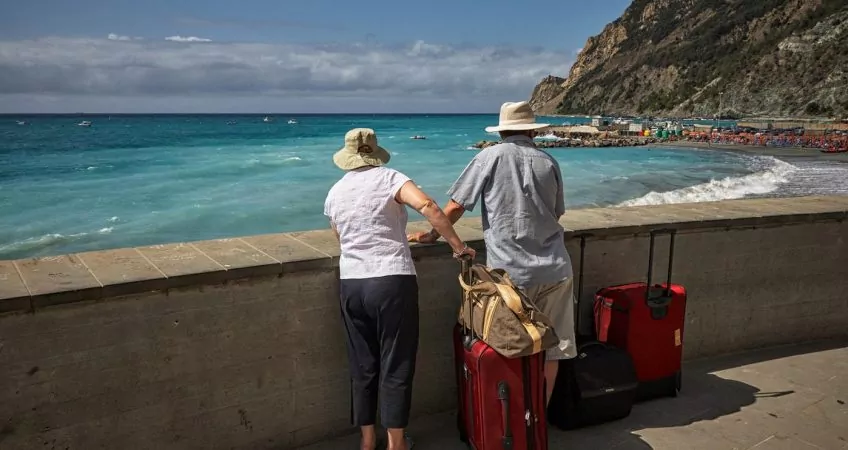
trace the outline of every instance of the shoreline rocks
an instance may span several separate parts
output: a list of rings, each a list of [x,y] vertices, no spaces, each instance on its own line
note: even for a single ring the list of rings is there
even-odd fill
[[[542,148],[595,148],[618,147],[626,147],[641,146],[663,142],[668,142],[668,139],[663,139],[650,137],[648,138],[594,138],[578,140],[573,139],[569,140],[540,140],[535,141],[537,147]],[[500,141],[492,141],[484,140],[471,145],[477,149],[483,149],[500,143]]]

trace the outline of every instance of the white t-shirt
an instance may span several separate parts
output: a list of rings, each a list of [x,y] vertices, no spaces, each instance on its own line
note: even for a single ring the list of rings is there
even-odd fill
[[[372,168],[349,171],[331,188],[325,202],[324,213],[334,224],[339,234],[341,251],[339,266],[341,279],[357,279],[396,275],[416,275],[415,269],[406,235],[408,217],[406,206],[397,202],[395,198],[398,191],[410,179],[398,171],[381,166]]]

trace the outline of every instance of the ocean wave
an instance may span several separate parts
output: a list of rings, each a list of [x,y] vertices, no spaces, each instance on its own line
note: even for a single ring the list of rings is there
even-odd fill
[[[97,240],[97,235],[110,234],[114,229],[114,227],[103,227],[94,232],[83,232],[70,234],[50,233],[0,245],[0,255],[10,255],[14,258],[24,254],[37,254],[48,249],[65,245],[74,242],[85,242]]]
[[[780,185],[788,181],[791,174],[797,170],[796,166],[774,158],[767,157],[756,161],[755,165],[761,166],[763,170],[748,175],[735,177],[729,177],[719,180],[712,180],[706,183],[665,192],[657,192],[653,191],[639,198],[628,200],[616,205],[620,207],[665,204],[690,203],[737,199],[760,194],[767,194],[778,189]]]
[[[604,183],[612,181],[627,181],[631,178],[627,176],[602,176],[600,182]]]
[[[69,235],[65,235],[57,233],[50,233],[41,236],[28,238],[23,240],[0,245],[0,255],[24,253],[35,253],[42,250],[76,241],[89,235],[86,233],[78,233]]]
[[[292,156],[284,157],[282,154],[276,159],[264,159],[254,158],[246,160],[241,168],[267,167],[269,168],[290,165],[308,165],[308,161],[304,161],[300,156]]]

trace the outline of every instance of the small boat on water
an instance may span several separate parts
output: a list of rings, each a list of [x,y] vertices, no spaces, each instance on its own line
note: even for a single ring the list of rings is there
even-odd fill
[[[266,115],[263,119],[263,122],[269,123],[273,121],[274,120],[267,116]]]
[[[423,140],[428,139],[424,136],[416,135],[414,136],[413,136],[409,139],[418,140]]]
[[[21,121],[19,120],[15,122],[18,124],[16,125],[25,125],[28,124],[24,121]]]
[[[77,124],[79,126],[86,127],[90,127],[92,124],[92,122],[88,121],[83,121]]]
[[[298,122],[294,119],[289,119],[288,122],[288,124],[298,124]]]

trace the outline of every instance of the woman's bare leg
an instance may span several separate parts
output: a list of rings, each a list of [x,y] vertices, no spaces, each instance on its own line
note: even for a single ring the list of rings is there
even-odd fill
[[[400,428],[388,428],[388,446],[387,450],[408,450],[406,438],[404,433],[404,429]]]
[[[376,447],[376,431],[374,425],[370,425],[366,426],[361,426],[361,432],[362,436],[361,439],[360,450],[374,450]]]

